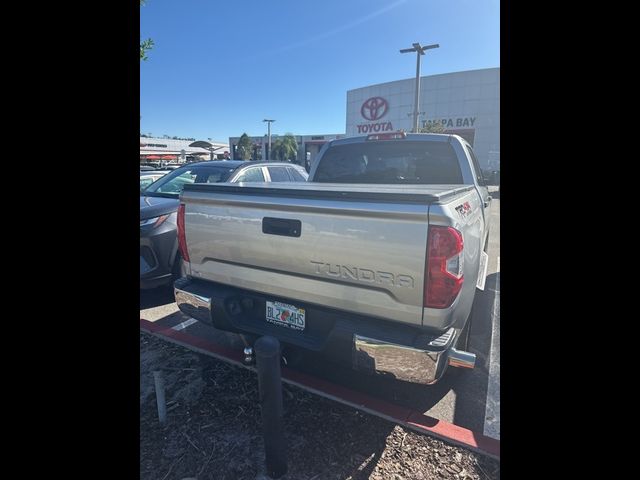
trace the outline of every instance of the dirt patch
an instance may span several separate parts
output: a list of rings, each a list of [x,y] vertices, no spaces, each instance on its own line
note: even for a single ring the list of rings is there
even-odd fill
[[[234,479],[262,479],[264,458],[256,377],[254,373],[190,351],[147,334],[140,333],[141,372],[140,417],[140,476],[141,480]],[[284,385],[285,438],[288,448],[289,470],[282,480],[367,479],[500,479],[500,467],[497,461],[410,431],[381,419],[308,393],[295,387]],[[158,422],[153,383],[153,370],[162,370],[166,385],[168,420],[164,428]]]

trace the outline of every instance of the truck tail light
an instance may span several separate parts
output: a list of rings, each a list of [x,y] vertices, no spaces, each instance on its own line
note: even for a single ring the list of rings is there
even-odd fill
[[[425,271],[424,306],[432,308],[448,308],[453,302],[463,286],[463,250],[464,246],[462,235],[459,231],[451,227],[437,226],[429,226],[427,249],[427,258]]]
[[[190,262],[187,246],[186,240],[185,223],[185,204],[180,204],[178,209],[177,218],[177,232],[178,236],[179,248],[181,255],[184,261]]]

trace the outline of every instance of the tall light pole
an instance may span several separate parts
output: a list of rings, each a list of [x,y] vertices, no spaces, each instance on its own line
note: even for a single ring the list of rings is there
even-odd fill
[[[420,80],[420,67],[421,55],[424,55],[424,51],[431,49],[439,48],[439,44],[435,44],[429,45],[423,47],[418,43],[413,43],[413,48],[401,49],[399,53],[417,52],[416,76],[415,95],[415,100],[413,117],[413,133],[418,133],[418,118],[419,102]]]
[[[269,160],[271,148],[271,132],[270,127],[272,122],[276,122],[275,121],[274,119],[264,119],[263,122],[267,122],[268,124],[268,148],[266,158],[266,160]]]

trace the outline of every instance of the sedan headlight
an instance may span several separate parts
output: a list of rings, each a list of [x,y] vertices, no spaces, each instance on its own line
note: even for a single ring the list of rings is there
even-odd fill
[[[170,215],[168,213],[167,215],[163,215],[143,220],[140,220],[140,226],[141,228],[146,226],[153,225],[153,229],[161,225]]]

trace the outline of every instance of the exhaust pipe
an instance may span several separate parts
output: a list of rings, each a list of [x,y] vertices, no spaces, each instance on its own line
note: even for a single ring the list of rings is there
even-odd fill
[[[459,350],[454,348],[450,348],[448,354],[448,365],[453,367],[473,369],[475,365],[476,355],[472,353]]]

